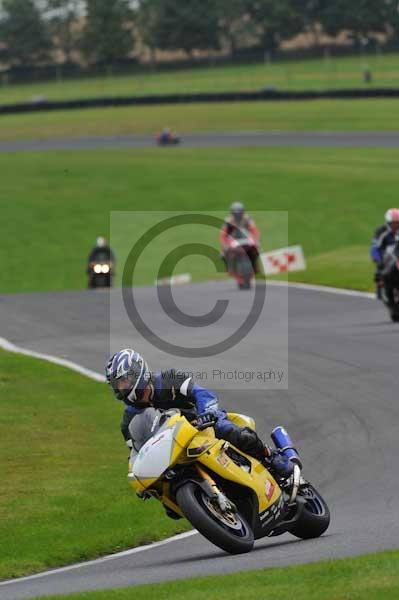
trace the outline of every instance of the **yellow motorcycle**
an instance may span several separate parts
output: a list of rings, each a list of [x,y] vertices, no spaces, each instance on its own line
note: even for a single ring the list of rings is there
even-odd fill
[[[129,481],[139,497],[145,499],[153,497],[160,501],[174,518],[185,517],[206,538],[214,544],[229,553],[236,554],[251,551],[255,539],[280,535],[286,532],[303,539],[321,536],[329,526],[330,516],[327,504],[315,488],[302,477],[300,461],[295,462],[293,475],[286,480],[274,477],[265,465],[227,442],[216,438],[212,426],[201,431],[190,422],[178,411],[168,411],[163,416],[156,431],[129,463]],[[229,412],[228,417],[239,426],[255,428],[253,418]]]

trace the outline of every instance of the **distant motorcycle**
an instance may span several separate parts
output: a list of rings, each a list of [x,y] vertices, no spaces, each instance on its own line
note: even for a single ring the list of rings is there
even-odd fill
[[[88,269],[89,281],[88,285],[89,289],[104,288],[110,288],[112,285],[112,277],[113,273],[112,268],[112,262],[108,260],[100,260],[102,259],[96,261],[89,264]]]
[[[224,253],[224,256],[229,274],[236,279],[239,289],[250,289],[251,285],[251,281],[255,275],[255,271],[254,266],[258,257],[258,247],[253,237],[247,232],[240,230],[236,236],[229,238],[229,244]]]
[[[158,145],[161,146],[177,145],[181,143],[181,140],[179,136],[178,136],[174,133],[170,131],[164,131],[157,135],[156,140]]]
[[[381,292],[381,298],[388,310],[391,318],[393,322],[399,322],[399,238],[395,244],[388,248],[387,249],[384,258],[384,264],[381,272],[381,276],[383,285]]]

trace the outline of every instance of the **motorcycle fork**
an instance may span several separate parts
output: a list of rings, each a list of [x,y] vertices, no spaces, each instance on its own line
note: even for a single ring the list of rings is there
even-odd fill
[[[208,483],[211,489],[213,495],[217,496],[221,493],[216,483],[208,473],[197,464],[195,464],[198,473],[202,479]]]
[[[233,512],[237,512],[237,509],[233,502],[226,498],[226,496],[221,492],[216,483],[210,475],[203,469],[197,463],[196,466],[197,471],[200,476],[209,487],[210,497],[216,500],[222,512],[229,510]]]

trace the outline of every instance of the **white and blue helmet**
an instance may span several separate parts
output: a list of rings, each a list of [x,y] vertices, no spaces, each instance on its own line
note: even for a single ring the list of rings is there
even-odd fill
[[[106,368],[106,378],[112,389],[117,399],[133,405],[140,403],[145,390],[151,383],[151,373],[147,363],[139,353],[133,350],[128,348],[115,353],[108,362]]]

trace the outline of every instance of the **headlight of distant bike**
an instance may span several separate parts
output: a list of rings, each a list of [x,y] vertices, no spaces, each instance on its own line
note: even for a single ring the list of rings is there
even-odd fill
[[[109,265],[105,264],[104,263],[101,267],[101,269],[102,273],[107,274],[109,273],[110,269]]]

